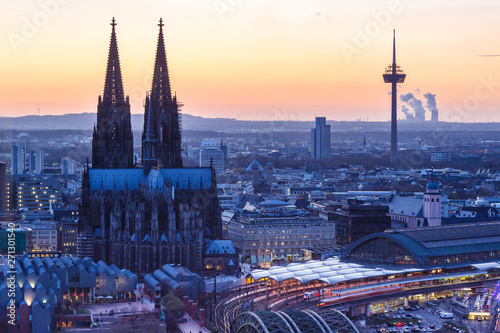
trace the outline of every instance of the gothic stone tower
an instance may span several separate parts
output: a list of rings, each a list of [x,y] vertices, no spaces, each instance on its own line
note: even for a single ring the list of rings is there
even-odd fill
[[[112,29],[103,97],[99,96],[97,118],[97,127],[94,127],[92,146],[92,164],[93,168],[121,168],[133,166],[133,139],[131,125],[130,105],[128,95],[125,100],[123,88],[115,28],[116,24],[113,17],[112,24]]]
[[[151,167],[157,166],[161,168],[182,168],[181,147],[181,135],[179,121],[177,97],[172,95],[165,49],[162,18],[160,20],[159,27],[159,32],[153,78],[150,98],[146,100],[144,123],[144,128],[142,137],[143,143],[143,161],[147,161],[144,165],[144,172],[147,176]],[[157,156],[148,156],[144,153],[150,151],[154,151]],[[149,147],[154,140],[155,149]],[[148,138],[148,134],[154,133],[154,139],[151,135]]]
[[[201,272],[203,268],[203,249],[207,240],[220,238],[222,230],[215,172],[214,168],[183,168],[181,162],[179,118],[176,97],[171,95],[161,21],[151,95],[146,100],[146,107],[143,137],[143,168],[132,163],[132,136],[130,128],[130,108],[128,100],[124,99],[116,41],[114,19],[112,32],[104,96],[99,101],[97,127],[94,132],[93,151],[93,167],[86,165],[82,185],[82,206],[79,223],[80,235],[94,238],[93,257],[95,261],[103,260],[110,265],[128,269],[142,277],[167,263],[184,266],[195,272]]]

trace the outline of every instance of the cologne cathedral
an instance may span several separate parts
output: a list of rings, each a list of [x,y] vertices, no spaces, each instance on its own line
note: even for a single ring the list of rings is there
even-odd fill
[[[176,97],[172,94],[165,50],[162,19],[160,19],[159,32],[151,91],[145,102],[144,125],[142,136],[142,164],[138,164],[133,155],[133,139],[129,98],[124,95],[115,28],[116,24],[113,17],[111,37],[103,96],[99,96],[97,110],[97,123],[94,127],[92,146],[92,167],[87,166],[84,172],[79,230],[81,237],[85,236],[93,254],[94,261],[104,260],[108,265],[114,264],[118,267],[125,268],[142,276],[166,264],[179,264],[196,272],[201,272],[204,247],[208,240],[221,237],[221,225],[214,168],[183,168],[181,153],[181,133],[179,111],[180,107]]]

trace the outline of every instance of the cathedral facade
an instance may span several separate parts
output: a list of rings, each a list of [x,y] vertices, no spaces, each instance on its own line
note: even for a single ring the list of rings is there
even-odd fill
[[[142,143],[142,165],[134,161],[129,97],[124,95],[115,28],[116,24],[113,18],[104,92],[98,101],[97,123],[94,127],[92,146],[92,168],[87,163],[82,184],[82,202],[79,226],[79,233],[93,240],[93,261],[103,260],[109,265],[114,264],[119,267],[128,269],[141,277],[166,264],[179,264],[199,273],[203,268],[203,251],[207,241],[221,237],[221,224],[214,168],[183,168],[181,154],[181,135],[179,113],[179,103],[171,91],[163,34],[163,24],[160,20],[151,94],[146,97]]]

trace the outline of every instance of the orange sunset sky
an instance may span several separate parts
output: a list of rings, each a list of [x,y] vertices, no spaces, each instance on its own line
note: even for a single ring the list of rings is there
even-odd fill
[[[390,86],[383,83],[382,72],[392,60],[392,29],[396,29],[398,62],[407,74],[406,82],[400,86],[399,92],[423,95],[428,92],[435,93],[441,121],[500,121],[500,22],[500,2],[496,0],[306,0],[65,0],[0,0],[0,116],[17,116],[35,114],[40,106],[42,115],[89,112],[96,112],[98,95],[102,94],[111,28],[109,22],[115,17],[125,93],[131,97],[132,113],[143,113],[142,102],[150,87],[160,16],[164,20],[165,38],[172,87],[185,105],[184,113],[206,117],[228,117],[253,120],[312,120],[314,116],[324,116],[332,120],[388,120],[390,116]]]

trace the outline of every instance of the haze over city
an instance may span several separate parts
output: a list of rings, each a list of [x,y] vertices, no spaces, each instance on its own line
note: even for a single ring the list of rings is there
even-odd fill
[[[498,61],[500,52],[498,41],[500,3],[492,0],[468,1],[367,1],[227,1],[212,0],[180,1],[54,1],[21,1],[6,0],[0,2],[3,15],[0,62],[0,116],[37,115],[39,107],[41,115],[92,112],[96,111],[97,96],[102,93],[110,31],[109,22],[115,16],[125,95],[131,96],[131,113],[144,113],[143,102],[151,83],[159,16],[164,20],[166,50],[173,89],[184,104],[184,113],[206,117],[224,117],[253,120],[313,120],[315,116],[325,116],[331,120],[355,120],[386,121],[390,119],[390,87],[384,84],[381,74],[391,60],[392,29],[396,29],[398,49],[397,58],[408,77],[399,88],[400,94],[413,93],[425,103],[424,93],[435,93],[441,121],[475,122],[498,121],[496,105],[500,102]],[[400,109],[398,118],[405,118]]]

